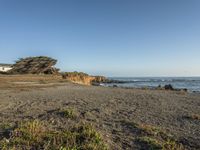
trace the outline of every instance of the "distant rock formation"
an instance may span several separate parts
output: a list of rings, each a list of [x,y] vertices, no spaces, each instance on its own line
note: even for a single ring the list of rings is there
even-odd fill
[[[91,82],[96,83],[100,83],[98,84],[102,83],[106,83],[109,82],[109,79],[105,78],[107,77],[101,76],[92,76],[95,77],[93,81]]]
[[[60,69],[55,68],[54,66],[57,62],[58,61],[54,59],[49,57],[44,56],[40,56],[38,57],[32,57],[22,58],[17,61],[16,62],[12,67],[14,67],[8,72],[11,74],[57,74],[59,70]]]
[[[165,85],[164,88],[166,90],[175,90],[171,84],[167,84],[169,85]]]
[[[75,83],[87,85],[99,85],[107,80],[107,78],[102,76],[91,76],[85,73],[81,72],[64,72],[66,73],[62,73],[62,78],[70,81]]]
[[[175,88],[170,84],[167,84],[162,87],[161,85],[157,85],[159,86],[155,89],[161,90],[165,90],[176,91],[186,92],[189,90],[185,88],[180,89],[182,88],[179,89]]]

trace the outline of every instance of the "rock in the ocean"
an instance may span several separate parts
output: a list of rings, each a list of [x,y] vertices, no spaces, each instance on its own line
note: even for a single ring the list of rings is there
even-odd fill
[[[173,86],[170,84],[166,85],[164,87],[165,90],[174,90]]]

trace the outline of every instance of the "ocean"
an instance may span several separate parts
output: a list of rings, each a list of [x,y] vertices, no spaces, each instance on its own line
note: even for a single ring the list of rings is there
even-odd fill
[[[106,86],[111,86],[116,85],[119,87],[130,87],[141,88],[145,87],[152,88],[158,87],[158,85],[159,85],[163,86],[167,84],[171,84],[174,88],[179,89],[188,89],[188,91],[192,92],[197,91],[195,92],[200,92],[200,77],[111,77],[108,79],[115,80],[120,82],[122,83],[115,82],[117,83],[108,83],[103,85]]]

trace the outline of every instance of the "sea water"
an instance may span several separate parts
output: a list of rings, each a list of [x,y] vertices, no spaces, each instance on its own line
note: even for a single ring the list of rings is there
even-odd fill
[[[105,86],[111,86],[116,85],[120,87],[130,87],[141,88],[145,87],[152,88],[158,87],[159,85],[163,86],[169,84],[171,84],[174,88],[179,89],[185,89],[185,88],[189,90],[190,91],[196,91],[200,92],[200,77],[110,77],[109,79],[123,82],[121,83],[117,83],[119,82],[113,83],[105,84]]]

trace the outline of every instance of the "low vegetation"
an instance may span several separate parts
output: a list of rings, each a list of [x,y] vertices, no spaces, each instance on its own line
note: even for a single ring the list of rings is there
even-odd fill
[[[144,135],[146,135],[139,138],[141,143],[147,144],[148,149],[154,149],[171,150],[182,150],[184,149],[182,145],[183,144],[180,144],[174,139],[172,135],[169,134],[165,131],[160,128],[148,125],[142,124],[137,127],[142,131],[143,136]]]
[[[80,76],[81,77],[89,76],[89,75],[83,72],[79,72],[75,71],[73,72],[67,72],[63,73],[63,78],[68,77]]]
[[[164,130],[158,127],[157,127],[150,125],[144,124],[140,124],[133,122],[123,120],[122,123],[126,125],[126,126],[135,130],[138,134],[136,138],[136,142],[143,148],[147,149],[148,150],[184,150],[184,149],[183,145],[177,142],[172,135],[168,133]]]
[[[73,108],[67,108],[65,109],[60,111],[60,114],[64,117],[72,119],[76,118],[78,115],[77,111]]]
[[[159,140],[155,137],[152,137],[145,136],[137,138],[137,141],[143,145],[143,147],[146,147],[146,149],[151,150],[184,150],[183,146],[181,144],[177,144],[174,140],[167,139],[169,140],[163,141]]]
[[[0,123],[0,129],[3,130],[8,130],[13,127],[13,125],[9,123]]]
[[[39,56],[37,57],[33,57],[21,58],[18,60],[16,62],[12,67],[14,67],[7,73],[14,74],[57,74],[59,70],[53,66],[57,63],[57,60],[50,57],[44,56]]]
[[[23,150],[34,149],[55,150],[105,150],[109,148],[106,145],[103,141],[101,135],[89,124],[80,124],[72,128],[66,130],[66,129],[61,130],[51,129],[48,125],[43,122],[38,120],[33,120],[35,121],[32,121],[21,123],[12,131],[9,138],[5,138],[0,141],[0,149],[5,150]]]

